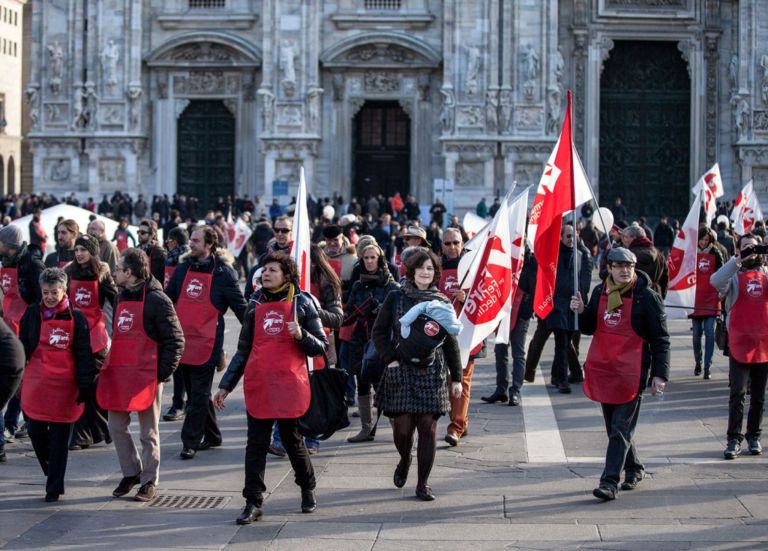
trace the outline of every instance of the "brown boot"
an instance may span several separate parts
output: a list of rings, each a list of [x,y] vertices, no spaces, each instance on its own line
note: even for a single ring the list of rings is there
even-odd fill
[[[371,393],[367,395],[358,397],[358,408],[360,413],[361,423],[361,430],[357,435],[347,438],[347,442],[354,443],[372,441],[375,435],[373,421],[373,397]]]

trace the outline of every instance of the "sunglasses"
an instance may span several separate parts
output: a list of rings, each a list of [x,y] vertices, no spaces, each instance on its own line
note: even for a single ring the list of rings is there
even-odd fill
[[[461,241],[445,241],[444,240],[443,245],[450,246],[460,245],[461,243]]]
[[[149,231],[139,230],[137,233],[141,235],[151,234],[150,233]]]
[[[279,233],[287,234],[291,232],[291,229],[283,228],[274,228],[274,232]]]

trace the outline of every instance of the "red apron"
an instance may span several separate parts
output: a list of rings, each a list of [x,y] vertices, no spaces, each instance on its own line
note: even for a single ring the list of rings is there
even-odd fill
[[[764,272],[757,270],[738,273],[738,296],[730,311],[728,327],[730,355],[739,362],[747,364],[768,362],[768,277]]]
[[[342,267],[342,263],[340,259],[336,258],[329,258],[328,260],[329,264],[339,277],[340,279],[341,277]]]
[[[643,339],[635,333],[631,325],[632,297],[622,297],[622,307],[612,312],[608,312],[607,307],[608,294],[603,293],[599,301],[597,329],[592,341],[584,367],[584,378],[583,391],[588,398],[597,402],[609,404],[622,404],[630,402],[637,396],[641,381],[642,353]]]
[[[126,232],[119,232],[116,236],[116,245],[119,251],[121,252],[128,248],[128,238]]]
[[[144,411],[153,404],[157,388],[157,368],[158,350],[157,343],[148,336],[144,329],[143,316],[146,294],[146,285],[142,301],[117,301],[113,324],[113,339],[111,348],[100,373],[96,395],[97,402],[104,409],[114,411]]]
[[[717,291],[710,283],[710,277],[715,270],[716,262],[715,255],[711,253],[705,253],[699,252],[697,255],[697,278],[696,283],[695,308],[692,316],[717,316],[720,312],[720,300]]]
[[[176,266],[168,266],[166,265],[164,269],[164,275],[163,288],[165,289],[167,286],[175,270]]]
[[[19,335],[20,321],[24,314],[28,305],[21,296],[19,292],[18,279],[18,269],[15,267],[3,267],[0,271],[0,282],[4,294],[2,306],[3,308],[3,319],[14,332],[17,336]]]
[[[197,366],[202,365],[210,360],[213,352],[219,315],[218,309],[212,304],[210,299],[213,273],[195,272],[188,270],[185,276],[176,306],[177,315],[185,336],[185,347],[181,360],[182,364]],[[214,272],[217,267],[214,260]]]
[[[63,269],[70,261],[64,260],[59,260],[58,265],[59,268]]]
[[[441,273],[441,275],[438,287],[441,293],[445,295],[448,299],[452,301],[452,304],[457,315],[459,315],[463,305],[460,303],[453,301],[453,296],[455,292],[459,290],[459,283],[457,275],[457,269],[444,269]]]
[[[88,322],[92,352],[95,353],[99,352],[106,348],[108,344],[108,337],[103,312],[100,306],[99,288],[98,281],[90,281],[70,279],[68,291],[69,299],[72,304],[83,312]]]
[[[43,320],[41,317],[39,342],[25,368],[21,393],[21,404],[23,412],[33,420],[64,423],[72,423],[80,418],[84,410],[84,404],[76,404],[79,391],[76,381],[75,361],[72,352],[75,325],[73,320]]]
[[[254,327],[252,347],[244,371],[244,392],[246,408],[249,415],[258,419],[291,419],[301,417],[309,408],[311,395],[305,354],[287,330],[287,324],[292,320],[292,302],[269,302],[256,306],[254,314]]]
[[[326,367],[325,356],[320,356],[313,358],[313,363],[312,367],[314,371],[315,370],[322,369]],[[312,295],[316,297],[319,301],[321,289],[317,283],[311,283],[310,288]],[[330,342],[332,333],[332,329],[323,326],[323,331],[324,331],[329,342]]]

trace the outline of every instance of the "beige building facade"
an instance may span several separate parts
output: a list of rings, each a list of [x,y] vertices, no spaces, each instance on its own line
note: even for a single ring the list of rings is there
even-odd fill
[[[26,0],[0,0],[0,190],[1,194],[14,193],[20,191],[22,140],[22,38],[23,10]]]

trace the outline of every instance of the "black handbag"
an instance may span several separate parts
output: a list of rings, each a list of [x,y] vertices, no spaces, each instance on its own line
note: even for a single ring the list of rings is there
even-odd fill
[[[373,340],[369,340],[365,346],[359,376],[360,382],[366,384],[378,385],[383,376],[385,367],[378,354],[374,344]]]
[[[303,436],[325,440],[329,438],[337,431],[348,427],[350,423],[347,413],[348,409],[345,399],[345,395],[347,380],[347,371],[335,368],[328,367],[312,371],[309,375],[309,380],[311,392],[311,400],[308,410],[298,421],[298,429]]]
[[[722,312],[715,320],[715,327],[714,331],[715,343],[719,350],[723,351],[725,356],[729,356],[728,343],[728,334],[725,316]]]

